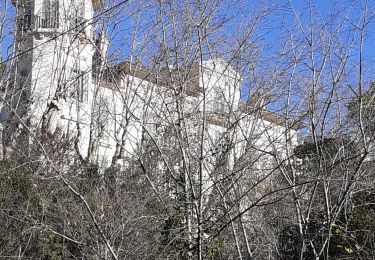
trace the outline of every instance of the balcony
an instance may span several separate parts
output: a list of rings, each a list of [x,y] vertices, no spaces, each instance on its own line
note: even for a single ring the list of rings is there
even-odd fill
[[[39,15],[35,15],[34,24],[34,28],[35,30],[44,29],[58,29],[59,27],[59,18],[58,16],[54,16],[50,14],[43,14],[43,13]]]
[[[19,30],[26,31],[48,32],[52,32],[56,31],[60,28],[59,24],[59,20],[58,17],[54,17],[50,16],[50,17],[43,15],[34,15],[34,16],[29,13],[26,13],[19,22],[18,25]]]
[[[82,17],[77,17],[73,19],[69,19],[69,21],[66,25],[62,25],[58,16],[54,16],[50,15],[40,14],[32,16],[31,14],[25,14],[19,24],[21,30],[25,31],[42,32],[62,32],[63,29],[68,31],[70,33],[81,34],[85,34],[85,30],[87,26],[87,20]]]

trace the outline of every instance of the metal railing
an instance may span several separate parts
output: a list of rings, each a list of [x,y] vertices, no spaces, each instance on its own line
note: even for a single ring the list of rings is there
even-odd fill
[[[61,23],[58,15],[54,15],[51,13],[40,13],[33,16],[30,13],[23,15],[22,20],[18,23],[19,29],[24,30],[34,30],[38,31],[40,29],[57,29],[61,28]],[[76,17],[72,19],[68,19],[66,26],[70,33],[85,33],[87,25],[87,20],[83,17]]]
[[[59,19],[58,15],[56,16],[55,16],[51,14],[43,14],[43,13],[40,15],[35,15],[34,23],[35,27],[33,28],[38,29],[42,28],[45,29],[55,29],[59,28]]]

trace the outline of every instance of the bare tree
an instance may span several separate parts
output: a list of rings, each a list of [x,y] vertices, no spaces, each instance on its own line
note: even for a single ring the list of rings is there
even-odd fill
[[[124,259],[370,259],[374,252],[373,224],[373,86],[365,48],[374,13],[370,2],[340,1],[333,3],[328,13],[323,12],[314,1],[306,2],[304,10],[290,2],[277,4],[273,1],[253,4],[241,0],[232,2],[221,0],[190,1],[111,1],[104,3],[85,1],[72,3],[46,0],[40,6],[33,1],[15,1],[17,12],[14,16],[7,1],[1,16],[0,33],[6,39],[9,25],[15,24],[12,45],[2,40],[2,50],[9,45],[11,52],[3,59],[0,104],[4,157],[0,169],[0,205],[3,222],[0,256],[18,257]],[[278,29],[267,34],[274,25]]]

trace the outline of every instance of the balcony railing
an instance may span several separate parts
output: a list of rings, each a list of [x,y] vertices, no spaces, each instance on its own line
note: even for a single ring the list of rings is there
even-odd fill
[[[51,29],[55,30],[60,28],[60,22],[58,17],[51,16],[47,16],[42,14],[40,15],[35,15],[33,18],[31,14],[28,14],[24,15],[22,20],[19,24],[23,30],[35,30],[37,31],[41,29]],[[82,17],[78,17],[69,21],[68,28],[70,33],[84,33],[87,26],[87,20]]]
[[[34,27],[36,30],[41,28],[44,29],[55,29],[59,28],[59,18],[58,16],[54,16],[50,14],[42,14],[40,15],[35,15],[35,17],[34,21],[35,27]]]

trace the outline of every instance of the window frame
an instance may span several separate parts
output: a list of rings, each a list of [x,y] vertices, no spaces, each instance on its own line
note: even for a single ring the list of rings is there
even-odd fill
[[[72,82],[69,87],[69,96],[72,98],[76,99],[78,102],[87,104],[89,99],[88,82],[88,73],[84,71],[82,71],[76,68],[74,68],[71,73],[71,78]]]
[[[48,29],[55,29],[59,28],[60,24],[60,9],[59,4],[60,4],[59,0],[43,0],[41,13],[39,18],[38,25],[39,28]]]

